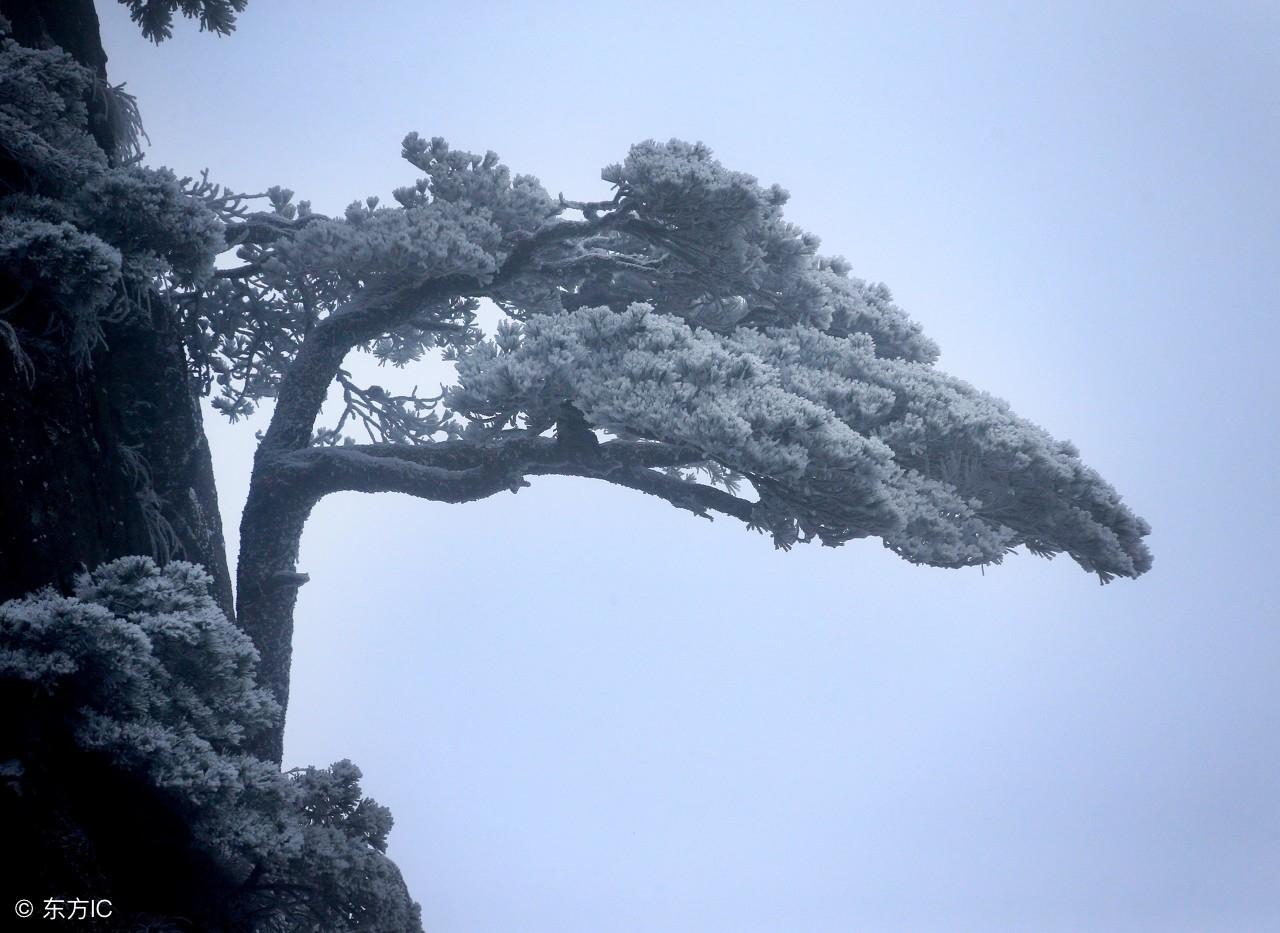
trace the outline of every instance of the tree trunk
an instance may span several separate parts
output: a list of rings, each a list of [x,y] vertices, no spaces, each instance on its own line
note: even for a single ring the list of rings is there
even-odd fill
[[[276,728],[261,737],[253,751],[261,757],[280,763],[283,755],[283,714],[288,704],[293,632],[293,615],[299,586],[308,579],[295,571],[302,531],[315,500],[270,479],[269,453],[260,448],[255,461],[254,474],[241,523],[241,541],[237,568],[238,624],[252,638],[260,653],[259,683],[271,691],[281,706],[282,716]]]

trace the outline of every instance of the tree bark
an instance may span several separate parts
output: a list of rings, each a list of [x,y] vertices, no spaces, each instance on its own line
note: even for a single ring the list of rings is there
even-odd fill
[[[284,713],[288,703],[295,607],[298,588],[307,578],[295,572],[302,532],[315,500],[274,480],[268,456],[261,447],[256,457],[249,495],[242,515],[240,547],[237,566],[238,624],[253,640],[260,653],[259,683],[271,691],[281,706],[281,719],[276,728],[259,737],[253,753],[280,764],[283,756]]]

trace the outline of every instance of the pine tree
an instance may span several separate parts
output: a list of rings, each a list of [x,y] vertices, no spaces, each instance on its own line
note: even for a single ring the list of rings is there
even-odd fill
[[[1147,526],[1073,448],[1013,413],[1006,403],[936,369],[938,349],[880,285],[866,283],[783,216],[787,192],[721,165],[703,144],[643,142],[602,173],[614,194],[603,202],[557,198],[497,160],[409,134],[401,152],[419,176],[384,204],[371,196],[336,217],[320,216],[281,187],[254,198],[141,165],[139,110],[122,88],[110,86],[90,0],[54,0],[38,5],[0,2],[0,411],[10,442],[0,446],[0,599],[22,597],[0,606],[0,692],[27,713],[0,731],[0,756],[30,762],[50,790],[45,815],[64,822],[91,783],[66,777],[73,763],[120,794],[134,818],[157,819],[157,852],[196,851],[208,862],[182,863],[184,884],[205,884],[177,906],[201,910],[226,895],[225,926],[412,929],[418,918],[393,866],[382,857],[390,816],[360,795],[354,765],[279,773],[301,537],[311,507],[333,491],[396,492],[458,504],[521,488],[539,475],[571,475],[632,488],[700,516],[729,516],[784,547],[876,537],[906,561],[947,568],[994,564],[1019,546],[1044,557],[1064,553],[1105,582],[1148,570]],[[204,396],[233,421],[272,400],[242,520],[235,612],[197,398]],[[356,351],[401,368],[438,353],[456,366],[457,383],[434,397],[361,384],[346,367]],[[230,32],[245,0],[122,0],[147,37],[164,40],[177,13],[218,34]],[[76,830],[103,848],[59,877],[86,877],[120,854],[114,825]],[[502,321],[488,333],[477,322],[482,301],[496,305]],[[356,863],[368,885],[351,885],[339,866]],[[232,250],[240,263],[217,269],[215,258]],[[320,411],[330,396],[341,403],[327,422]]]
[[[910,562],[950,568],[998,563],[1018,545],[1043,556],[1065,553],[1104,582],[1148,570],[1147,526],[1070,446],[1014,414],[1006,403],[936,369],[937,348],[892,300],[887,288],[853,278],[844,259],[820,255],[818,238],[784,221],[785,191],[721,166],[703,144],[644,142],[603,173],[615,196],[592,204],[550,197],[533,177],[512,174],[493,153],[474,155],[410,134],[402,154],[421,176],[393,193],[394,207],[368,197],[337,218],[321,217],[283,188],[270,191],[271,211],[227,217],[227,237],[243,262],[174,297],[187,316],[189,353],[216,406],[235,420],[269,397],[275,409],[260,443],[241,529],[237,618],[262,651],[264,680],[286,704],[298,543],[310,508],[329,493],[396,491],[435,501],[464,502],[519,488],[536,475],[558,474],[597,479],[645,492],[699,515],[725,514],[769,535],[782,549],[814,539],[832,547],[870,535]],[[437,349],[456,364],[458,383],[435,398],[358,385],[343,364],[353,350],[404,367]],[[505,315],[494,334],[481,333],[475,313],[485,299]],[[341,412],[331,424],[318,424],[322,405],[335,384],[342,394]]]

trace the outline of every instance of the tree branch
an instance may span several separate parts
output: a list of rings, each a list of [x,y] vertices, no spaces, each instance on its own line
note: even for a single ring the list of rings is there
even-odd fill
[[[701,517],[712,518],[710,512],[716,512],[736,518],[749,525],[752,521],[754,503],[712,486],[678,479],[641,467],[622,468],[602,474],[588,467],[569,463],[555,469],[530,469],[529,475],[551,474],[579,476],[598,479],[656,496],[679,508],[690,511]]]
[[[651,441],[611,440],[595,448],[569,447],[555,439],[513,431],[506,437],[485,441],[455,440],[416,446],[381,444],[305,448],[277,458],[270,468],[269,479],[295,488],[313,502],[338,491],[399,492],[434,501],[457,503],[479,499],[504,490],[517,490],[533,476],[560,475],[597,479],[650,494],[704,517],[715,511],[750,523],[755,504],[723,490],[658,473],[651,468],[693,465],[705,457],[697,451]]]

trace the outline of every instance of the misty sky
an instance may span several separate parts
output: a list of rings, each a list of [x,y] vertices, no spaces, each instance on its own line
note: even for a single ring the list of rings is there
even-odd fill
[[[911,567],[872,541],[783,552],[729,520],[709,523],[627,490],[557,477],[465,507],[347,493],[318,507],[305,534],[286,766],[353,758],[365,772],[365,790],[395,812],[391,848],[433,933],[637,931],[1267,931],[1280,929],[1280,671],[1277,308],[1280,282],[1280,14],[1273,3],[848,4],[319,2],[252,0],[232,38],[215,40],[185,22],[157,49],[140,38],[122,6],[102,0],[110,78],[137,95],[152,143],[147,160],[252,191],[283,183],[325,213],[414,180],[398,144],[410,129],[501,158],[572,199],[607,195],[598,171],[643,138],[704,140],[727,165],[791,190],[788,214],[867,279],[884,282],[943,349],[939,367],[998,395],[1080,451],[1154,527],[1152,573],[1103,587],[1069,561],[1016,556],[984,573]],[[245,492],[255,428],[207,417],[230,546]],[[441,377],[438,366],[411,377],[430,390]]]

